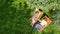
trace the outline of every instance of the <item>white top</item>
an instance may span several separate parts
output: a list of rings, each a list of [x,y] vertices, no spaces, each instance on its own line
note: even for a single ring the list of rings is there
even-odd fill
[[[46,21],[44,20],[42,20],[40,24],[44,27],[46,27],[48,25]]]

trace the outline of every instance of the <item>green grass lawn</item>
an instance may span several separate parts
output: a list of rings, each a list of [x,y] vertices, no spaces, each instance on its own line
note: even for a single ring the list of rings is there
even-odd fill
[[[0,34],[60,34],[60,9],[55,8],[57,9],[53,11],[52,10],[51,15],[52,23],[48,25],[49,26],[45,28],[41,31],[36,31],[35,29],[31,29],[33,28],[30,26],[31,21],[30,23],[29,19],[32,15],[34,11],[34,8],[30,9],[32,8],[30,7],[25,3],[26,4],[22,4],[18,2],[17,1],[15,5],[13,2],[15,1],[10,0],[12,1],[8,0],[3,1],[5,0],[1,0],[0,3],[1,3],[0,6]],[[59,4],[59,6],[60,6],[60,5]]]

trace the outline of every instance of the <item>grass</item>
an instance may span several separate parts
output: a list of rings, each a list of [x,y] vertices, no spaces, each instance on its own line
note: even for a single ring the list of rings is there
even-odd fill
[[[30,23],[29,19],[32,15],[34,11],[34,9],[32,9],[29,7],[28,6],[28,5],[23,6],[23,4],[22,6],[20,2],[20,6],[18,3],[19,7],[18,9],[17,6],[12,6],[12,2],[14,1],[8,1],[10,0],[6,1],[8,0],[2,1],[4,0],[0,1],[1,2],[0,7],[0,34],[59,34],[60,32],[60,20],[59,22],[60,18],[60,9],[57,9],[51,12],[51,16],[52,22],[49,26],[45,28],[41,31],[36,31],[36,30],[31,28],[30,24],[31,22]],[[9,4],[9,2],[10,2],[10,3]]]

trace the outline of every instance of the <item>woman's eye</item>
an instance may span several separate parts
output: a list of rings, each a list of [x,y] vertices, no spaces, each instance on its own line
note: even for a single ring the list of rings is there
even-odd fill
[[[36,13],[39,13],[39,11],[36,11]]]

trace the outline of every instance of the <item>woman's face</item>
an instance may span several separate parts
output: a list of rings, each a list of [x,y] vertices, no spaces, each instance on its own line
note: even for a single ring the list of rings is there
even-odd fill
[[[39,13],[39,10],[38,10],[34,13]]]

